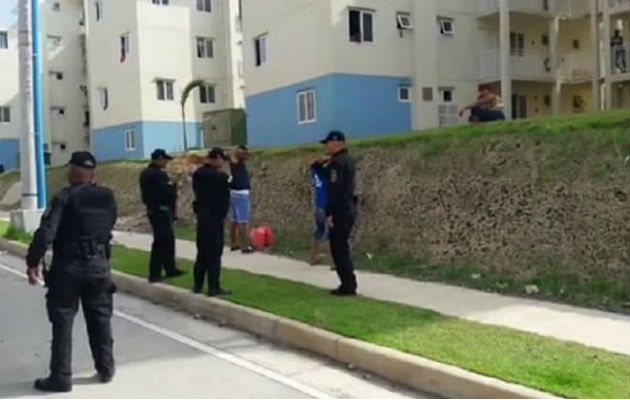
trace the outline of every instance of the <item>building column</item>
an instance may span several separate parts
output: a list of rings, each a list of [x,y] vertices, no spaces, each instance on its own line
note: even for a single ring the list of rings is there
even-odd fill
[[[503,99],[505,106],[505,113],[508,120],[512,120],[512,91],[511,68],[510,43],[510,21],[509,0],[500,0],[500,37],[499,44],[500,48],[499,52],[501,91],[501,96]]]
[[[552,73],[554,80],[551,96],[552,104],[552,115],[557,115],[561,113],[562,106],[561,103],[561,96],[562,82],[563,78],[561,73],[559,51],[558,47],[559,37],[560,19],[558,16],[554,16],[549,26],[550,54],[550,62]]]
[[[599,36],[599,28],[598,23],[599,19],[598,12],[598,0],[589,0],[590,18],[590,26],[592,46],[592,69],[593,73],[592,80],[592,94],[593,110],[598,110],[601,108],[600,89],[600,46],[601,40]]]
[[[609,110],[613,108],[612,99],[612,53],[610,43],[610,39],[612,35],[610,10],[608,1],[603,1],[603,33],[602,42],[604,62],[604,88],[605,92],[604,97],[604,109]]]

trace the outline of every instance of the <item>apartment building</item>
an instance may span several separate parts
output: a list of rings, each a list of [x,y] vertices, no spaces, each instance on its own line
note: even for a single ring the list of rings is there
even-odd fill
[[[628,106],[628,75],[625,70],[629,53],[628,0],[293,0],[289,2],[281,0],[244,0],[244,50],[249,142],[254,145],[266,146],[312,142],[331,129],[341,129],[356,138],[467,122],[458,116],[458,109],[474,100],[479,83],[489,83],[503,96],[508,118],[526,118],[563,113],[567,114],[596,109]],[[622,44],[610,45],[614,30],[620,30]]]
[[[45,128],[45,147],[46,161],[51,164],[63,164],[68,160],[72,151],[89,148],[89,127],[87,123],[88,112],[85,61],[83,46],[83,28],[81,24],[82,18],[83,0],[41,0],[42,34],[43,108],[43,120]],[[19,139],[22,129],[20,102],[17,20],[17,3],[3,4],[6,22],[0,29],[0,119],[0,163],[7,169],[19,168]]]
[[[203,114],[209,112],[243,107],[243,82],[239,72],[242,65],[239,0],[86,0],[87,57],[92,135],[92,149],[99,160],[146,158],[156,148],[164,148],[170,151],[182,151],[184,142],[180,101],[184,88],[193,80],[203,80],[205,84],[192,92],[185,107],[187,144],[189,148],[203,147],[205,137],[213,132],[203,132]]]

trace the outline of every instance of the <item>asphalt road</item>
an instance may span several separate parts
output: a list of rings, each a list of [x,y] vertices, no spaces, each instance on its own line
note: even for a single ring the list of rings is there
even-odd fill
[[[23,275],[24,267],[23,261],[5,254],[0,256],[0,398],[36,397],[67,398],[289,398],[405,398],[422,396],[321,358],[265,342],[251,335],[218,325],[126,295],[118,294],[115,298],[116,315],[113,321],[117,375],[112,383],[104,385],[96,382],[81,310],[75,320],[73,353],[74,389],[70,394],[44,395],[32,389],[33,379],[47,375],[51,334],[44,307],[44,289],[40,287],[29,287]]]

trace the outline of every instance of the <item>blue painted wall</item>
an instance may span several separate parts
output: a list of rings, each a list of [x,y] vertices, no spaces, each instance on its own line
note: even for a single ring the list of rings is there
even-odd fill
[[[306,143],[318,141],[331,129],[341,129],[351,138],[357,138],[403,132],[411,130],[411,104],[398,102],[398,88],[402,85],[410,85],[411,81],[406,77],[393,77],[349,74],[332,74],[251,96],[246,99],[248,141],[251,146],[264,147]],[[317,122],[308,124],[297,124],[297,93],[307,89],[316,89]]]
[[[181,152],[183,148],[182,124],[177,122],[145,121],[140,121],[97,129],[92,132],[92,150],[98,161],[133,159],[147,159],[155,148],[162,148],[170,152]],[[187,125],[188,148],[203,147],[202,123],[190,122]],[[136,149],[131,151],[126,150],[126,129],[134,128],[136,132]]]
[[[0,163],[4,166],[5,170],[18,169],[19,167],[19,160],[20,144],[19,139],[0,139]]]

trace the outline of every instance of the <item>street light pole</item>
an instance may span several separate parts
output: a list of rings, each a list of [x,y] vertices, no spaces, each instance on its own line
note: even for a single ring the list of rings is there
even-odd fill
[[[37,180],[38,208],[45,208],[47,203],[46,192],[46,181],[44,151],[44,138],[42,92],[42,64],[41,33],[41,26],[39,0],[31,0],[32,33],[33,67],[34,105],[35,144]]]

